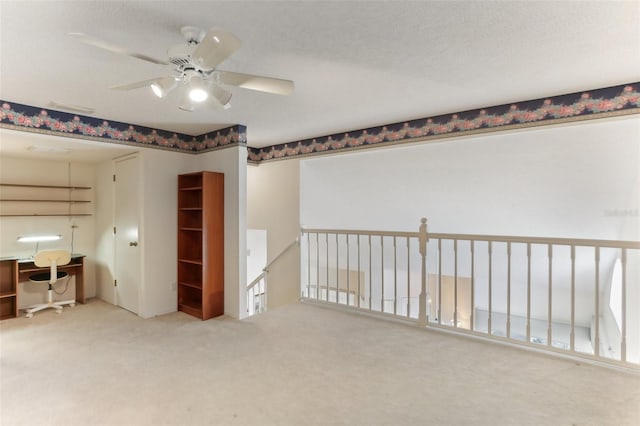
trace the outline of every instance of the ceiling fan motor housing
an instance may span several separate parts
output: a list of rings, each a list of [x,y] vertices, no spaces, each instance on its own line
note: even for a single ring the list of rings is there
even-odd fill
[[[196,43],[185,43],[172,46],[167,52],[169,58],[169,62],[179,67],[192,66],[193,64],[191,58],[191,56],[197,45]]]
[[[181,43],[170,48],[167,52],[169,58],[169,62],[179,67],[189,66],[193,67],[192,55],[199,43],[201,42],[205,35],[205,31],[193,26],[185,26],[181,28],[182,35],[186,39],[186,43]]]

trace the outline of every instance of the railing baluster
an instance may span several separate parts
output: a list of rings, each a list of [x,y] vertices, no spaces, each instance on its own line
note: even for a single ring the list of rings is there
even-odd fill
[[[570,329],[570,349],[572,352],[575,351],[575,246],[571,244],[571,306]]]
[[[255,285],[251,290],[252,294],[251,295],[251,300],[253,313],[254,315],[258,313],[255,297],[256,287]]]
[[[358,301],[357,304],[358,308],[362,307],[361,306],[360,300],[361,296],[360,290],[361,286],[361,265],[360,254],[361,256],[360,247],[360,236],[358,233],[357,238],[357,262],[358,276],[357,283],[358,281],[357,296]]]
[[[621,291],[621,356],[621,362],[626,362],[626,348],[627,326],[626,303],[627,279],[627,249],[623,247],[621,255],[621,274],[622,272],[621,283],[622,288]]]
[[[507,242],[507,318],[506,327],[507,331],[506,334],[508,339],[512,338],[511,337],[511,242]]]
[[[488,252],[489,262],[488,273],[489,277],[488,286],[488,334],[492,336],[492,241],[488,241]]]
[[[527,314],[526,333],[527,343],[531,343],[531,244],[527,242]]]
[[[593,345],[594,347],[594,354],[597,358],[599,355],[599,339],[600,341],[599,332],[599,306],[600,302],[599,297],[599,285],[600,263],[600,247],[595,247],[595,312],[595,319],[594,323],[595,329],[595,336]]]
[[[261,310],[262,312],[266,311],[267,303],[268,292],[267,291],[267,279],[268,274],[265,274],[264,278],[263,279],[263,290],[264,288],[263,295],[263,305]]]
[[[470,326],[470,330],[474,331],[475,309],[475,255],[474,257],[475,251],[475,240],[470,240],[471,260],[471,293],[470,297],[471,301]]]
[[[438,324],[442,324],[442,277],[442,239],[438,239],[438,289],[437,308]]]
[[[380,236],[381,252],[381,306],[381,312],[385,312],[384,305],[384,295],[385,297],[384,288],[384,236]]]
[[[251,300],[251,294],[253,290],[252,288],[247,290],[247,312],[249,316],[251,316],[255,313],[252,307]]]
[[[372,310],[372,249],[371,240],[371,236],[369,233],[368,237],[369,249],[369,310]]]
[[[553,292],[552,281],[553,259],[553,245],[548,243],[548,319],[547,342],[547,346],[552,347],[552,316],[553,318],[552,309],[552,296]]]
[[[326,249],[326,294],[325,301],[329,302],[329,292],[330,294],[329,287],[329,233],[325,233]]]
[[[458,328],[458,319],[457,321],[458,315],[458,265],[457,246],[458,240],[454,238],[454,307],[453,324],[454,328]]]
[[[320,251],[319,246],[319,239],[320,241],[319,233],[316,233],[316,264],[316,272],[317,276],[316,289],[316,299],[319,300],[320,283],[319,276],[320,265],[319,260],[320,259],[319,254]]]
[[[252,301],[252,302],[254,306],[254,314],[258,314],[259,312],[259,298],[258,300],[259,292],[259,281],[252,289],[253,294]]]
[[[350,306],[350,256],[349,235],[347,232],[346,237],[347,261],[347,290],[346,294],[347,302],[347,306]]]
[[[406,315],[408,319],[410,316],[410,300],[411,296],[410,285],[410,275],[411,270],[410,265],[410,237],[406,237],[407,247],[407,315]],[[430,311],[428,311],[429,313],[430,315]]]
[[[336,304],[339,304],[339,235],[340,234],[336,233]]]
[[[396,315],[397,313],[397,304],[398,300],[397,293],[397,255],[396,236],[393,237],[394,258],[393,256],[394,264],[394,287],[393,308],[393,314]]]
[[[419,229],[419,249],[421,257],[421,291],[419,297],[419,315],[418,324],[423,327],[427,326],[429,320],[427,310],[427,297],[428,292],[427,287],[427,266],[426,262],[428,237],[427,230],[427,218],[421,218],[421,223]]]
[[[307,256],[308,266],[307,264],[308,270],[308,277],[307,294],[307,298],[311,298],[310,290],[311,286],[311,264],[310,255],[311,257],[310,250],[310,233],[307,233]]]

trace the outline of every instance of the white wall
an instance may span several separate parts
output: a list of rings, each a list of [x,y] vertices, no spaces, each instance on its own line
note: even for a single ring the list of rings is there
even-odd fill
[[[170,285],[177,280],[177,175],[192,171],[195,156],[154,149],[145,149],[141,153],[142,180],[140,190],[143,201],[142,216],[140,226],[140,242],[142,265],[142,280],[139,296],[139,315],[144,318],[177,311],[177,291]]]
[[[235,147],[198,155],[178,153],[154,149],[141,149],[139,153],[142,175],[140,191],[143,201],[143,209],[140,227],[140,245],[142,262],[139,316],[146,318],[176,311],[177,305],[177,291],[170,285],[177,280],[177,174],[204,171],[214,171],[225,173],[225,314],[239,319],[244,309],[245,296],[239,297],[246,284],[246,197],[245,193],[246,147]],[[96,167],[96,178],[100,191],[98,199],[101,208],[97,216],[96,228],[99,269],[100,297],[111,303],[115,302],[113,290],[113,184],[112,180],[113,162],[109,160]]]
[[[94,297],[96,293],[95,268],[95,259],[94,216],[55,217],[43,216],[39,217],[0,217],[0,256],[28,257],[35,254],[35,244],[17,242],[17,236],[44,234],[62,234],[63,240],[39,244],[39,250],[60,248],[71,250],[72,225],[77,226],[74,231],[73,251],[86,255],[84,276],[86,297]],[[71,193],[77,198],[94,200],[94,180],[93,165],[86,163],[71,163],[64,161],[27,159],[2,156],[0,160],[0,182],[7,183],[66,186],[71,185],[91,187],[93,189],[77,193]],[[42,285],[26,282],[19,285],[18,290],[19,309],[25,308],[32,304],[46,302],[46,289]],[[35,209],[42,212],[47,210],[56,209],[68,210],[68,205],[43,203],[25,205],[19,208],[24,210]],[[59,300],[75,298],[75,281],[73,277],[64,295],[55,295]],[[94,211],[94,202],[80,208],[89,212]],[[9,189],[0,189],[0,196],[9,194]],[[60,194],[52,194],[49,198],[56,199],[60,198]],[[25,193],[31,190],[25,188],[18,191]],[[37,196],[42,196],[42,190],[37,190]],[[11,188],[12,194],[15,194],[15,189]],[[65,287],[58,285],[58,290]]]
[[[263,269],[267,263],[267,234],[266,230],[252,229],[247,229],[247,284],[248,284],[262,273]]]
[[[271,162],[255,166],[250,166],[247,170],[247,198],[248,226],[252,228],[263,229],[267,231],[267,262],[271,261],[298,237],[300,222],[300,183],[299,160],[291,160]],[[300,272],[299,251],[297,247],[290,250],[271,267],[268,277],[268,304],[270,309],[295,301],[299,298]]]
[[[246,260],[247,198],[246,192],[247,184],[246,172],[247,168],[247,147],[234,147],[196,155],[195,171],[207,170],[225,173],[224,194],[225,207],[224,211],[225,233],[224,249],[225,253],[225,314],[235,318],[242,318],[246,316]]]
[[[307,226],[376,229],[416,230],[421,216],[429,218],[429,230],[434,232],[600,238],[605,239],[639,239],[633,232],[622,234],[623,218],[608,214],[617,209],[638,209],[637,199],[631,199],[630,194],[638,194],[637,176],[640,159],[640,118],[634,117],[594,121],[457,139],[436,143],[304,160],[301,165],[301,222]]]

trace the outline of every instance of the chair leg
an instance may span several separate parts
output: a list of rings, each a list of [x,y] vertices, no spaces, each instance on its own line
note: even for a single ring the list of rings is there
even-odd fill
[[[43,304],[39,304],[33,305],[26,309],[26,317],[29,318],[33,317],[33,313],[49,308],[52,308],[53,306],[47,303]]]
[[[69,300],[57,302],[53,302],[53,289],[51,284],[49,284],[48,294],[47,298],[48,302],[40,304],[32,305],[26,309],[26,318],[32,318],[34,313],[45,309],[50,308],[56,309],[56,313],[59,314],[62,312],[64,305],[75,306],[75,300]]]

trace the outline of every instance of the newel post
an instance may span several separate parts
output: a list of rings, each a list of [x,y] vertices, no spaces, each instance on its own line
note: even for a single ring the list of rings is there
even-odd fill
[[[427,282],[427,268],[426,264],[427,246],[428,237],[427,236],[427,218],[421,218],[421,223],[419,229],[419,249],[421,257],[421,292],[419,296],[419,308],[418,325],[422,326],[426,326],[428,321],[427,302],[428,297]]]

